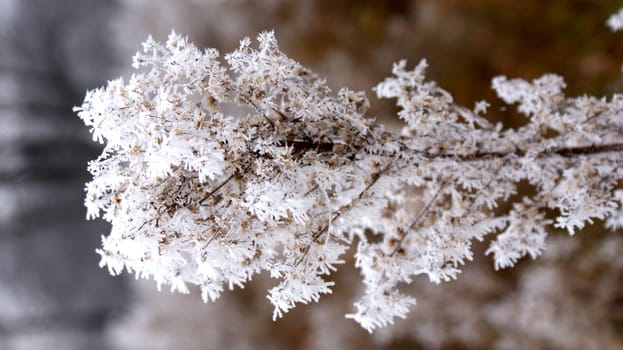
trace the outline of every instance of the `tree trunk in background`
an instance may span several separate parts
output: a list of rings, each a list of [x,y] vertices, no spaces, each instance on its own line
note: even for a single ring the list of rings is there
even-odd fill
[[[102,222],[85,222],[82,185],[88,178],[85,164],[99,153],[81,122],[72,111],[72,106],[80,104],[86,89],[100,85],[111,73],[112,55],[107,48],[107,33],[103,30],[113,10],[111,2],[99,1],[44,0],[24,1],[0,0],[0,99],[0,349],[108,349],[102,331],[111,315],[127,302],[124,280],[110,277],[107,272],[98,268],[98,257],[94,250],[99,244],[100,236],[109,230]]]

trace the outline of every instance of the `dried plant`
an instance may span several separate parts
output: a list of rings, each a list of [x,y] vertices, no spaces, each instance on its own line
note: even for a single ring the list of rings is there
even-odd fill
[[[379,97],[396,99],[405,125],[400,134],[391,133],[365,113],[370,105],[364,93],[342,89],[335,95],[322,79],[281,52],[272,32],[259,34],[257,50],[246,37],[237,50],[220,59],[216,49],[201,51],[175,32],[164,45],[148,39],[132,62],[141,71],[125,82],[120,78],[87,93],[83,106],[75,108],[98,142],[107,144],[101,156],[88,165],[94,179],[86,185],[88,218],[102,217],[113,225],[110,235],[102,237],[101,262],[114,276],[126,270],[186,294],[188,283],[200,286],[204,301],[217,299],[225,287],[242,286],[262,270],[280,281],[268,294],[276,319],[299,303],[315,301],[332,290],[329,278],[350,246],[356,245],[355,258],[366,288],[350,316],[369,331],[392,322],[394,317],[404,317],[416,299],[399,291],[399,286],[424,273],[434,284],[455,279],[466,261],[473,259],[472,242],[490,239],[487,253],[493,256],[496,269],[510,267],[527,254],[535,259],[545,248],[545,239],[550,226],[566,229],[571,235],[595,219],[604,220],[608,229],[623,227],[623,191],[618,189],[623,173],[623,94],[609,98],[565,97],[563,78],[550,74],[531,81],[495,77],[492,86],[503,101],[514,106],[528,120],[519,128],[505,128],[486,119],[488,103],[479,101],[472,109],[457,105],[449,93],[425,78],[426,60],[409,71],[404,60],[393,66],[393,75],[374,88]],[[518,192],[518,184],[529,184],[533,190],[526,194]]]

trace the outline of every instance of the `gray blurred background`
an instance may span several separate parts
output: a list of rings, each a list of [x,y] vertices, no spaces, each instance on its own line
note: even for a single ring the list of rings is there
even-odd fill
[[[94,252],[109,227],[103,221],[86,222],[83,204],[84,184],[90,177],[86,170],[86,163],[100,154],[101,146],[92,142],[88,130],[71,110],[73,106],[80,105],[86,91],[105,84],[107,80],[127,72],[129,57],[151,31],[161,40],[173,27],[193,35],[201,46],[207,39],[228,32],[220,38],[236,47],[240,32],[247,29],[235,14],[246,7],[243,2],[233,2],[232,10],[225,6],[231,29],[223,29],[222,22],[201,27],[203,22],[218,18],[220,2],[195,1],[16,0],[0,0],[0,202],[0,349],[94,349],[213,348],[223,336],[221,330],[206,344],[204,333],[187,320],[177,327],[196,340],[183,340],[176,332],[160,332],[157,313],[160,295],[148,296],[154,291],[151,284],[141,293],[136,282],[126,276],[114,278],[98,267],[99,257]],[[175,319],[171,312],[188,300],[176,296],[164,306],[162,317]],[[139,305],[146,300],[146,325],[131,318],[134,305]],[[186,317],[186,313],[204,305],[195,298],[177,317]],[[195,325],[211,318],[200,311]],[[236,334],[225,335],[224,346],[228,344],[236,339]]]
[[[86,162],[99,154],[98,145],[91,142],[88,131],[71,111],[72,106],[80,104],[86,89],[100,85],[113,74],[114,57],[110,47],[110,35],[101,29],[107,27],[115,4],[107,1],[89,0],[84,1],[34,0],[20,1],[0,0],[0,342],[0,349],[108,349],[102,331],[109,320],[128,300],[128,288],[124,280],[110,277],[98,268],[98,257],[94,251],[107,228],[102,222],[86,222],[83,206],[83,184],[88,178]]]
[[[0,350],[27,349],[544,349],[623,349],[623,240],[620,234],[604,232],[598,224],[571,238],[561,232],[551,232],[548,253],[536,261],[524,261],[514,270],[494,273],[490,259],[480,254],[457,281],[437,286],[422,278],[408,288],[419,300],[408,319],[370,335],[343,317],[360,291],[359,277],[350,260],[335,276],[335,293],[312,305],[298,307],[279,322],[271,322],[271,307],[264,295],[275,282],[261,275],[244,289],[227,293],[215,303],[203,304],[195,290],[188,296],[156,292],[155,283],[135,280],[130,276],[112,277],[98,267],[96,249],[109,228],[102,220],[86,222],[82,187],[90,178],[85,165],[101,152],[71,108],[81,104],[86,90],[102,86],[108,79],[128,74],[130,58],[149,32],[162,41],[173,27],[201,47],[217,47],[223,54],[235,48],[241,38],[274,28],[284,52],[320,74],[335,88],[345,86],[366,91],[373,105],[372,114],[396,128],[392,101],[377,101],[369,89],[389,74],[392,62],[407,57],[411,65],[424,56],[431,63],[430,76],[468,107],[483,97],[492,102],[497,119],[513,126],[512,113],[502,112],[489,89],[490,79],[499,73],[531,79],[551,71],[566,76],[570,93],[610,94],[621,91],[620,64],[623,59],[623,39],[605,29],[604,20],[619,7],[620,1],[592,0],[467,0],[314,0],[0,0]]]

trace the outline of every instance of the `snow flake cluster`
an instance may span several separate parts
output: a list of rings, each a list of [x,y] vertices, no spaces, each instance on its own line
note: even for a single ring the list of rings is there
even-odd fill
[[[265,271],[279,283],[267,292],[276,319],[300,303],[315,301],[332,290],[330,275],[344,260],[343,253],[356,244],[355,263],[362,273],[364,289],[353,313],[348,315],[369,331],[405,316],[416,299],[399,291],[400,284],[411,283],[415,275],[426,275],[434,284],[455,279],[466,262],[473,259],[472,242],[487,240],[496,268],[510,267],[527,254],[535,259],[544,250],[547,233],[554,226],[572,233],[595,220],[604,220],[611,229],[623,227],[623,196],[618,188],[623,175],[623,94],[607,100],[587,96],[566,98],[563,78],[549,74],[531,82],[498,76],[492,86],[503,101],[514,105],[528,119],[524,126],[510,130],[486,120],[487,103],[479,102],[471,109],[455,104],[451,94],[425,78],[427,63],[423,60],[411,71],[403,60],[394,66],[393,75],[374,88],[379,98],[395,98],[405,125],[400,135],[389,132],[366,114],[369,103],[364,93],[343,89],[334,94],[319,77],[282,53],[272,32],[259,34],[257,49],[245,38],[238,49],[222,58],[214,48],[202,51],[174,32],[164,44],[148,39],[132,62],[139,71],[128,80],[118,79],[88,93],[83,104],[75,110],[91,131],[95,140],[106,144],[102,155],[88,165],[94,179],[85,186],[88,218],[102,217],[113,225],[109,235],[102,237],[101,262],[115,276],[125,270],[187,294],[189,284],[200,287],[204,301],[217,299],[225,288],[241,287],[255,275]],[[519,192],[518,184],[529,185],[532,190]]]
[[[613,31],[620,31],[623,27],[623,8],[621,8],[614,14],[609,17],[606,23],[609,28]]]

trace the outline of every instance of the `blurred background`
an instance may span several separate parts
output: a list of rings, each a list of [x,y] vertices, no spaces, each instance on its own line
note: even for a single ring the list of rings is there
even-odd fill
[[[203,304],[196,292],[186,296],[156,291],[153,281],[136,281],[130,276],[112,277],[98,267],[97,246],[109,227],[101,221],[86,222],[83,204],[83,183],[89,180],[85,164],[101,152],[71,108],[81,102],[86,90],[101,86],[109,79],[129,73],[130,58],[150,32],[158,40],[164,40],[172,28],[186,35],[200,47],[217,47],[223,54],[236,48],[241,38],[274,28],[283,51],[325,78],[334,89],[345,86],[367,92],[373,107],[371,115],[398,129],[393,101],[378,101],[370,88],[390,74],[392,63],[406,57],[412,66],[425,57],[430,64],[429,77],[453,94],[457,102],[470,107],[481,98],[492,102],[492,118],[511,126],[517,123],[511,110],[503,110],[488,86],[496,74],[532,79],[550,71],[566,77],[568,94],[608,95],[622,91],[623,36],[609,32],[604,21],[622,5],[618,0],[348,0],[262,0],[0,0],[0,349],[502,349],[623,349],[623,236],[603,231],[598,224],[571,238],[563,232],[551,232],[547,253],[536,261],[522,261],[515,269],[495,273],[490,258],[479,254],[457,281],[434,286],[423,277],[407,288],[419,299],[409,318],[370,335],[345,317],[360,289],[358,272],[348,262],[335,276],[335,293],[312,305],[301,305],[277,322],[271,322],[272,309],[265,295],[274,282],[261,276],[244,289],[227,293],[215,303]]]

